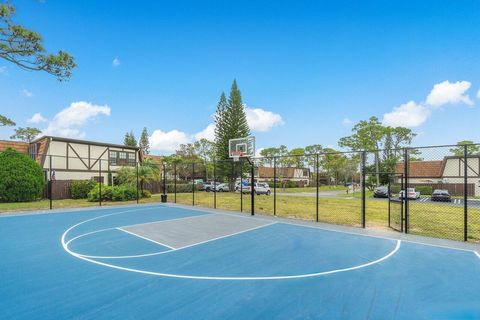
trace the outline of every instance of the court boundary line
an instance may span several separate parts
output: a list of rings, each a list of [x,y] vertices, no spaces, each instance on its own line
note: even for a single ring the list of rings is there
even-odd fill
[[[280,223],[302,227],[318,229],[332,232],[348,234],[381,239],[392,240],[394,241],[399,240],[403,242],[412,243],[422,245],[442,248],[447,249],[456,250],[466,252],[472,252],[476,254],[476,250],[470,249],[458,248],[445,245],[441,245],[435,244],[425,243],[413,240],[403,239],[404,238],[399,239],[397,238],[379,235],[375,235],[359,233],[352,231],[347,231],[331,229],[327,227],[312,225],[306,225],[298,223],[287,221],[277,221]],[[208,210],[210,208],[202,208],[198,207],[197,209],[184,206],[180,204],[179,208],[183,208],[188,210],[209,212],[213,214],[220,214],[225,215],[236,216],[248,219],[256,219],[268,221],[278,219],[287,220],[289,218],[264,216],[261,216],[266,218],[260,218],[256,216],[242,216],[232,212],[231,213],[224,211],[217,212]],[[178,206],[176,205],[168,204],[165,206],[169,206],[174,208]],[[339,225],[342,227],[348,227],[350,226]],[[306,223],[314,221],[309,221],[305,220]],[[443,239],[441,238],[432,238],[435,239]]]
[[[128,232],[124,230],[120,229],[118,230],[124,231],[133,235],[139,237],[143,239],[148,240],[166,247],[170,248],[172,250],[160,251],[151,253],[135,255],[117,256],[98,256],[86,255],[74,252],[82,256],[93,259],[122,259],[137,258],[153,256],[169,253],[174,251],[178,251],[192,247],[210,242],[233,236],[255,230],[272,225],[277,224],[277,222],[273,222],[271,223],[254,227],[233,233],[203,241],[195,243],[181,247],[176,248],[168,246],[159,242],[153,241],[145,237],[143,237],[132,232]],[[68,246],[70,242],[67,242],[66,245]],[[169,219],[165,221],[170,221]]]
[[[121,228],[114,228],[116,229],[124,232],[137,237],[156,244],[166,247],[170,249],[175,250],[176,248],[170,246],[160,242],[154,240],[129,231],[125,230]]]
[[[480,253],[476,251],[474,251],[474,253],[480,260]]]
[[[199,276],[165,273],[156,272],[130,268],[115,265],[87,258],[77,254],[69,249],[64,240],[66,233],[74,228],[73,225],[62,234],[61,241],[63,247],[65,251],[73,256],[85,261],[87,261],[99,265],[119,270],[156,276],[160,276],[170,278],[190,279],[197,280],[241,281],[275,280],[280,280],[299,279],[316,277],[339,273],[361,269],[381,262],[389,258],[399,251],[402,240],[396,240],[395,248],[386,255],[378,259],[360,265],[344,268],[320,272],[296,275],[276,276],[254,276],[246,277],[208,276]]]

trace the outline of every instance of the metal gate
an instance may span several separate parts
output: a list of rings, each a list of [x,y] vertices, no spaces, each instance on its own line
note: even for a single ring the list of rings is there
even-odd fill
[[[401,191],[404,190],[404,179],[402,174],[389,174],[388,189],[388,226],[394,230],[401,232],[404,232],[405,214],[405,210],[404,199],[401,194]]]

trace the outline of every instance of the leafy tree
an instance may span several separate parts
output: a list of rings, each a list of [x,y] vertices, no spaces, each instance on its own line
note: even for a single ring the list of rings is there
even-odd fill
[[[343,147],[347,147],[354,151],[371,150],[374,154],[375,169],[376,181],[381,181],[380,177],[382,170],[380,160],[380,149],[384,148],[383,155],[383,161],[394,165],[401,156],[401,152],[400,148],[406,146],[410,145],[416,134],[411,131],[411,129],[400,127],[386,127],[381,124],[377,117],[372,117],[367,121],[361,121],[352,128],[353,135],[344,137],[339,140],[339,146]]]
[[[8,149],[3,152],[0,152],[0,202],[13,202],[32,201],[36,200],[40,197],[44,187],[44,175],[41,167],[31,158],[27,155],[12,149]]]
[[[340,174],[341,170],[345,167],[348,161],[347,157],[343,153],[338,153],[335,149],[331,148],[325,148],[324,151],[325,153],[321,159],[321,165],[326,172],[330,178],[334,178],[336,184],[338,184],[340,179]]]
[[[305,149],[303,148],[295,148],[291,150],[290,149],[289,155],[292,156],[291,159],[291,165],[293,165],[298,168],[302,168],[304,167],[305,157],[303,156],[305,153]]]
[[[149,154],[150,153],[149,136],[148,131],[146,127],[144,127],[142,131],[139,143],[139,147],[142,149],[145,154]]]
[[[76,67],[73,57],[66,52],[61,50],[56,54],[47,54],[42,44],[42,39],[41,35],[22,26],[13,22],[12,17],[15,12],[14,6],[10,4],[0,4],[0,57],[26,70],[43,71],[53,75],[60,81],[68,79],[72,73],[72,69]]]
[[[215,155],[215,147],[214,143],[204,138],[202,138],[194,143],[193,145],[194,153],[200,157],[206,165],[207,161],[208,162],[212,161]]]
[[[10,137],[12,139],[16,139],[24,141],[29,143],[33,141],[41,132],[39,129],[30,127],[23,128],[19,127],[20,128],[15,129],[15,134]]]
[[[10,119],[2,115],[0,115],[0,127],[7,126],[14,126],[17,124],[14,122]]]
[[[133,131],[130,131],[125,134],[124,140],[124,144],[125,146],[136,147],[137,145],[137,141],[133,133]]]
[[[379,121],[377,117],[372,117],[367,121],[363,120],[356,124],[352,129],[353,135],[341,138],[338,143],[340,147],[348,147],[352,150],[356,151],[365,150],[374,150],[376,171],[377,181],[379,181],[379,174],[380,170],[379,165],[379,152],[381,139],[383,138],[385,133],[385,129]]]
[[[228,149],[228,144],[230,139],[246,137],[250,135],[250,130],[247,121],[244,106],[242,100],[241,93],[237,85],[236,80],[233,82],[228,100],[226,100],[225,96],[222,92],[217,108],[215,116],[215,125],[216,123],[215,134],[216,158],[218,160],[225,160],[229,158]]]
[[[463,140],[458,142],[457,143],[457,147],[452,148],[451,147],[450,152],[456,156],[464,156],[464,146],[467,145],[467,151],[468,155],[475,155],[480,154],[480,146],[473,143],[475,142],[468,140]]]
[[[318,144],[313,144],[315,145],[309,145],[305,147],[305,154],[310,155],[316,154],[320,154],[323,152],[323,148],[322,145]],[[316,158],[315,156],[310,156],[305,158],[308,165],[311,168],[315,168]]]
[[[270,148],[265,148],[260,151],[260,156],[261,156],[265,159],[262,159],[262,164],[267,164],[271,167],[273,167],[273,157],[277,155],[278,151],[278,148],[272,147],[268,147]]]

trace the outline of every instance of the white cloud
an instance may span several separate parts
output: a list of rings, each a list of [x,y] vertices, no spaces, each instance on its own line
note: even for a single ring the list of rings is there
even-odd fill
[[[8,73],[7,71],[7,67],[5,66],[0,66],[0,74],[2,74],[6,75]]]
[[[479,100],[480,98],[480,90],[478,90],[476,95]]]
[[[264,110],[260,108],[251,108],[245,107],[245,111],[247,120],[249,126],[252,131],[265,132],[271,130],[275,126],[280,126],[285,124],[285,123],[280,115],[272,112]]]
[[[199,132],[194,135],[195,140],[199,140],[203,138],[208,140],[213,141],[215,137],[215,125],[214,123],[210,123],[206,128]]]
[[[100,115],[110,116],[111,110],[107,105],[103,106],[96,105],[83,101],[70,103],[70,106],[62,110],[54,116],[53,120],[49,122],[47,128],[43,130],[43,134],[74,138],[84,138],[86,134],[81,129],[88,122],[94,120]]]
[[[348,118],[344,118],[342,121],[342,125],[347,126],[351,125],[353,122],[352,120]]]
[[[151,150],[169,153],[173,153],[179,148],[180,144],[186,144],[191,142],[190,137],[185,133],[181,131],[177,130],[173,130],[166,132],[158,129],[153,131],[152,135],[149,137],[149,141]]]
[[[474,104],[466,92],[471,88],[471,83],[467,81],[459,81],[451,83],[447,80],[437,84],[435,84],[433,88],[427,97],[426,102],[429,105],[433,107],[440,107],[446,104],[454,104],[463,103],[470,106]]]
[[[118,67],[120,64],[120,59],[119,61],[118,57],[115,57],[112,62],[112,66],[114,67]]]
[[[394,108],[391,112],[384,114],[382,122],[385,125],[395,127],[401,126],[410,128],[417,127],[424,123],[427,119],[430,116],[431,112],[428,108],[413,101],[409,101],[409,102]]]
[[[33,93],[30,91],[26,89],[24,89],[20,92],[22,96],[30,98],[31,97],[33,97]]]
[[[41,113],[35,113],[32,117],[27,120],[28,123],[39,124],[37,123],[45,122],[48,120],[42,116]]]

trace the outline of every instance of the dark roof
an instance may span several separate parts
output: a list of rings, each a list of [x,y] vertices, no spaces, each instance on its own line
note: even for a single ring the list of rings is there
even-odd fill
[[[99,142],[84,140],[75,139],[59,137],[51,136],[43,136],[39,138],[38,138],[31,142],[34,143],[38,142],[41,140],[46,139],[50,139],[53,141],[57,141],[75,143],[88,144],[98,146],[102,146],[120,148],[136,150],[137,150],[141,149],[138,147],[134,147],[117,144],[115,144]]]

